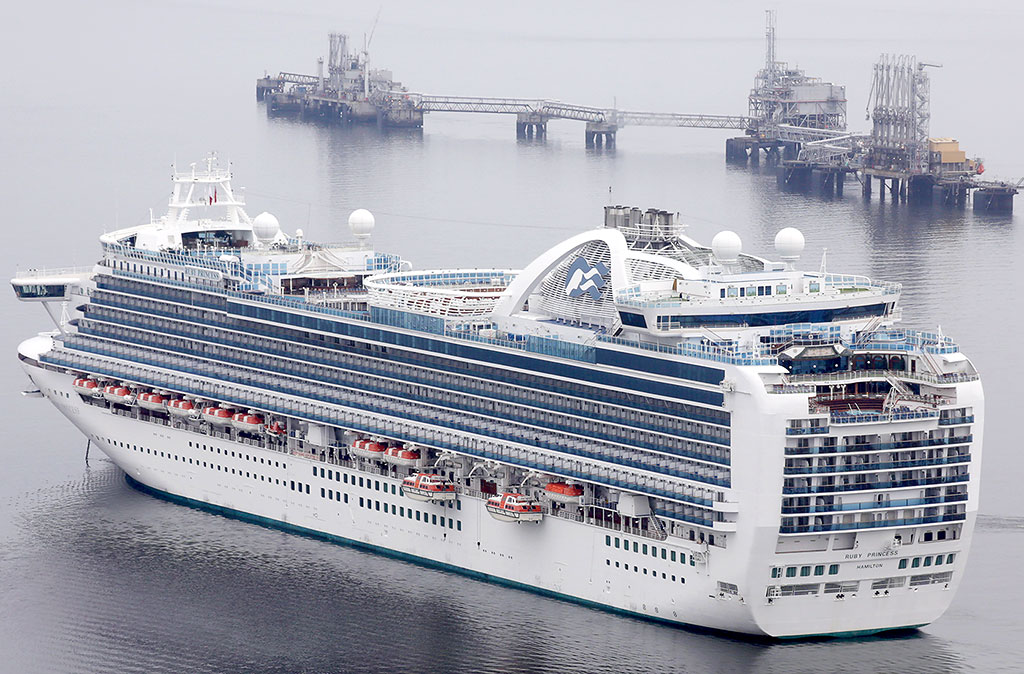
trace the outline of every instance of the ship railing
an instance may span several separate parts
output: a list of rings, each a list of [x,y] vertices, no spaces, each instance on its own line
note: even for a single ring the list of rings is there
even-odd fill
[[[66,267],[44,268],[32,268],[24,269],[18,268],[14,278],[21,280],[45,278],[64,276],[91,276],[94,269],[93,265],[87,266]]]
[[[784,377],[787,382],[792,384],[805,383],[812,383],[820,385],[831,383],[848,382],[856,379],[893,377],[899,379],[922,381],[935,384],[948,384],[974,381],[980,378],[977,373],[946,373],[939,375],[928,373],[891,370],[855,370],[851,371],[816,374],[789,374]]]
[[[939,417],[939,412],[932,410],[913,410],[908,409],[889,412],[880,412],[853,410],[832,411],[830,417],[830,423],[835,424],[870,423],[881,423],[925,419]]]

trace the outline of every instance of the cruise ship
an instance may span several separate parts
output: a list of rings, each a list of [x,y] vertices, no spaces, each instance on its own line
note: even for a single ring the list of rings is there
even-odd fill
[[[417,269],[398,255],[373,250],[373,214],[359,209],[350,216],[351,243],[318,243],[285,231],[269,212],[250,217],[228,171],[210,160],[175,174],[167,215],[101,236],[102,257],[92,268],[20,271],[11,284],[20,301],[43,304],[57,328],[21,342],[18,355],[33,387],[122,469],[131,485],[152,495],[222,514],[655,621],[776,638],[860,635],[927,625],[947,609],[963,576],[978,503],[984,396],[978,372],[945,334],[900,328],[900,285],[854,275],[797,269],[805,238],[793,227],[778,232],[772,257],[750,255],[734,232],[719,232],[708,247],[688,237],[675,213],[609,205],[591,227],[549,249],[523,269]]]

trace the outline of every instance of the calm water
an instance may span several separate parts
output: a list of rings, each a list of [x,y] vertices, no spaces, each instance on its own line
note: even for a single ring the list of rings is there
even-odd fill
[[[98,452],[84,460],[84,440],[46,403],[17,394],[26,382],[13,357],[18,341],[50,326],[43,312],[0,293],[6,325],[0,336],[4,441],[0,459],[0,670],[49,672],[394,671],[882,671],[920,672],[1020,670],[1023,592],[1017,575],[1024,552],[1024,512],[1017,483],[1024,465],[1014,420],[1022,369],[1015,346],[1024,327],[1017,263],[1024,255],[1021,218],[936,209],[911,209],[862,199],[855,188],[837,202],[778,193],[770,175],[723,163],[724,132],[626,128],[615,152],[587,152],[581,124],[552,122],[545,144],[518,143],[511,118],[429,116],[422,134],[328,129],[269,119],[254,102],[253,79],[266,69],[312,72],[330,29],[369,32],[376,6],[342,8],[331,2],[293,6],[237,2],[21,7],[4,24],[0,116],[5,245],[0,248],[0,268],[93,263],[98,255],[97,234],[162,212],[171,161],[183,166],[213,149],[235,162],[236,184],[247,187],[251,215],[267,209],[315,239],[344,239],[346,214],[360,206],[376,212],[378,248],[402,253],[418,266],[521,266],[558,240],[600,222],[602,205],[612,201],[681,211],[694,237],[707,241],[723,227],[739,231],[747,250],[770,253],[774,233],[784,225],[799,226],[809,241],[803,264],[815,269],[826,246],[830,268],[903,282],[906,322],[954,334],[984,374],[988,399],[981,516],[965,580],[949,612],[935,624],[909,636],[830,643],[758,644],[649,624],[281,533],[157,501],[127,488],[119,471]],[[373,58],[415,89],[436,93],[537,96],[638,109],[740,113],[761,55],[762,7],[747,3],[701,12],[659,3],[627,15],[616,4],[524,2],[487,8],[469,2],[443,5],[386,4],[372,44]],[[829,9],[803,3],[781,8],[779,56],[848,86],[851,127],[862,128],[871,64],[880,51],[907,51],[946,66],[933,73],[933,134],[956,136],[999,177],[1024,176],[1024,159],[1009,110],[1021,101],[1007,65],[1021,62],[1022,10],[1013,5],[929,3],[927,13],[870,2]]]

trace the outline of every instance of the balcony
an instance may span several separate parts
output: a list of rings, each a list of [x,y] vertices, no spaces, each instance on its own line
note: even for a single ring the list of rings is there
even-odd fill
[[[866,491],[941,484],[949,484],[970,482],[970,475],[957,475],[941,477],[879,482],[867,483],[859,483],[843,485],[827,485],[796,487],[783,487],[783,494],[789,495],[808,494],[822,494],[855,491]]]
[[[786,427],[786,435],[805,435],[826,434],[830,431],[828,426],[814,426],[810,427]]]
[[[864,472],[902,468],[917,468],[970,462],[971,458],[970,454],[959,455],[929,459],[925,459],[879,463],[854,463],[846,465],[809,466],[805,467],[789,466],[784,469],[784,475],[795,475],[829,473],[845,473]]]
[[[794,455],[829,454],[855,452],[885,451],[955,445],[964,445],[973,442],[973,434],[954,438],[926,438],[919,440],[897,441],[898,442],[827,446],[821,447],[785,447],[786,456]]]
[[[953,503],[965,501],[969,498],[967,494],[953,494],[944,496],[910,499],[885,500],[881,502],[875,501],[860,503],[850,503],[798,506],[782,506],[782,515],[793,515],[823,513],[831,513],[862,510],[875,510],[919,506],[923,505]]]
[[[780,526],[780,534],[792,534],[877,528],[911,526],[943,522],[962,521],[966,519],[966,514],[961,513],[936,516],[851,523],[840,523],[813,525]]]

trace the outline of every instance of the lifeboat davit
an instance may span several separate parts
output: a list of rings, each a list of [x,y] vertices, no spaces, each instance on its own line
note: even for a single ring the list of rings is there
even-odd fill
[[[554,501],[565,503],[579,503],[580,498],[583,494],[583,488],[578,485],[572,485],[562,482],[550,482],[545,487],[545,496]]]
[[[88,397],[98,397],[102,395],[102,390],[100,387],[98,382],[94,379],[83,377],[74,379],[72,387],[75,391],[81,395]]]
[[[259,432],[263,427],[263,420],[260,416],[250,413],[239,412],[233,415],[231,420],[231,424],[236,430],[255,433]]]
[[[233,415],[232,410],[212,405],[205,407],[202,411],[201,418],[214,426],[226,427],[231,425]]]
[[[511,522],[539,522],[543,517],[542,507],[537,503],[518,493],[502,493],[487,500],[485,506],[489,514],[496,520]]]
[[[361,439],[353,442],[350,448],[350,453],[356,456],[372,460],[381,460],[386,450],[386,445],[365,439]]]
[[[135,400],[135,395],[124,385],[108,385],[103,388],[102,394],[105,399],[112,403],[130,406],[134,404]]]
[[[181,399],[173,399],[166,402],[166,406],[167,410],[171,415],[182,418],[188,418],[193,416],[196,412],[196,408],[192,401]]]
[[[138,395],[137,400],[137,404],[144,409],[155,412],[167,412],[166,406],[167,400],[164,396],[154,392],[143,392]]]
[[[385,451],[383,458],[386,462],[402,466],[415,466],[420,461],[421,455],[419,450],[404,447],[399,444],[394,446],[389,446]]]
[[[274,437],[281,437],[286,435],[287,433],[286,429],[282,426],[280,422],[276,421],[271,424],[266,425],[264,429],[267,434]]]
[[[455,485],[439,475],[426,473],[418,473],[403,479],[402,488],[404,495],[414,500],[425,502],[451,501],[456,499]]]

